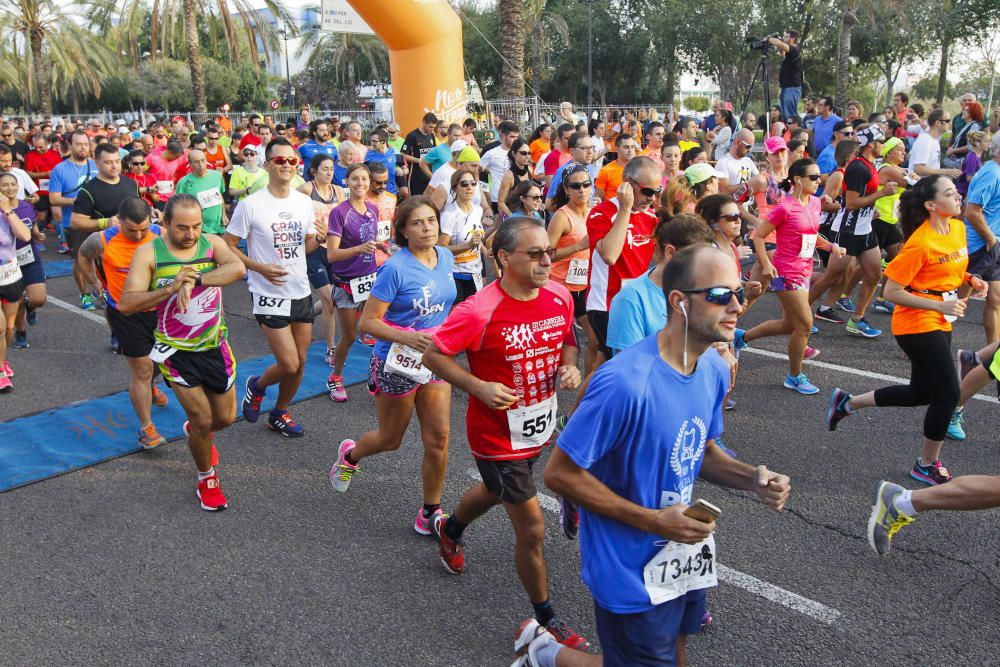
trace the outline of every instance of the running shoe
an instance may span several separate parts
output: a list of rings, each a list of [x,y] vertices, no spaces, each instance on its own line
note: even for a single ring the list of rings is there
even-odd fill
[[[440,559],[446,570],[451,573],[457,575],[461,574],[464,569],[465,561],[461,540],[456,541],[450,538],[444,530],[444,526],[447,519],[447,514],[442,513],[441,515],[436,515],[432,523],[432,530],[439,543]]]
[[[284,410],[278,411],[270,411],[266,425],[269,429],[277,432],[283,436],[293,438],[301,437],[305,434],[302,426],[296,423],[288,411]]]
[[[168,396],[160,389],[155,385],[153,385],[151,394],[152,398],[152,403],[157,407],[165,407],[169,401]]]
[[[958,359],[960,371],[960,381],[964,381],[966,376],[979,365],[979,361],[976,352],[972,350],[966,350],[960,349],[958,352]]]
[[[820,350],[807,345],[803,352],[803,360],[810,360],[815,358],[820,355]]]
[[[336,402],[345,402],[348,400],[348,396],[344,387],[342,375],[338,375],[331,373],[327,381],[327,387],[330,399]]]
[[[715,444],[727,454],[734,459],[738,459],[736,452],[732,450],[725,445],[721,436],[716,438],[715,439]]]
[[[14,342],[14,347],[18,349],[27,349],[30,347],[26,331],[15,331]]]
[[[871,326],[867,322],[864,318],[856,322],[851,318],[849,318],[846,325],[846,329],[849,334],[860,336],[871,339],[880,336],[882,331]]]
[[[245,394],[242,403],[242,413],[247,422],[256,423],[259,417],[262,401],[266,392],[258,392],[256,383],[260,376],[252,376],[247,379],[245,387]]]
[[[146,428],[138,430],[138,444],[145,450],[153,449],[159,446],[166,444],[167,440],[158,432],[154,424],[150,423]]]
[[[843,295],[836,300],[836,304],[842,311],[853,314],[856,310],[856,306],[852,298],[848,295]]]
[[[844,418],[851,414],[848,405],[853,395],[837,387],[832,393],[826,416],[826,421],[829,431],[835,431],[838,423]]]
[[[579,509],[575,504],[561,496],[557,496],[559,503],[559,511],[560,523],[563,533],[568,540],[576,540],[579,529]]]
[[[569,628],[566,623],[556,618],[552,618],[544,627],[559,643],[572,649],[583,651],[588,651],[590,648],[590,643],[584,638]]]
[[[419,534],[425,536],[429,536],[433,534],[433,529],[432,525],[437,515],[444,514],[442,509],[438,508],[429,516],[424,516],[424,509],[421,507],[418,511],[414,521],[413,528]]]
[[[69,254],[71,251],[67,243],[65,242],[60,242],[58,249],[58,254]]]
[[[749,346],[749,343],[745,341],[745,330],[740,328],[735,328],[733,343],[735,351],[739,351]]]
[[[811,326],[810,335],[814,335],[819,333],[819,330],[817,326],[813,325]]]
[[[702,617],[701,624],[701,628],[703,629],[711,625],[713,621],[713,617],[710,611],[706,610]]]
[[[111,334],[110,339],[110,351],[114,354],[121,354],[121,348],[120,341],[115,334]]]
[[[960,441],[965,440],[966,436],[964,429],[964,408],[958,407],[953,411],[946,433],[946,437],[951,440]]]
[[[349,463],[346,459],[346,454],[356,446],[356,442],[350,439],[344,439],[339,446],[337,463],[331,468],[330,475],[331,484],[335,490],[342,493],[347,491],[354,475],[359,471],[359,465]]]
[[[894,311],[895,304],[883,298],[877,298],[874,303],[873,308],[876,312],[891,315]]]
[[[328,366],[333,367],[336,361],[336,347],[328,347],[326,351],[325,358],[325,362]]]
[[[737,405],[736,401],[730,398],[727,398],[724,404],[724,411],[731,411],[736,409]]]
[[[211,465],[214,467],[219,465],[219,454],[215,444],[214,433],[210,431],[209,437],[211,444]],[[186,420],[182,425],[182,429],[185,437],[189,437],[190,433],[190,422]]]
[[[96,306],[92,295],[88,293],[89,294],[80,294],[80,308],[87,311],[92,311],[96,309]]]
[[[8,375],[4,372],[0,372],[0,393],[5,393],[9,392],[13,390],[13,385]]]
[[[910,477],[929,486],[934,486],[946,483],[952,480],[952,475],[939,459],[926,466],[921,465],[919,457],[914,466],[909,473]]]
[[[207,511],[216,511],[226,509],[228,505],[226,497],[222,493],[220,484],[217,476],[213,471],[213,474],[203,480],[198,480],[196,493],[200,502],[201,508]]]
[[[888,266],[888,262],[889,263],[885,257],[884,256],[881,260],[881,266],[883,273]]]
[[[358,340],[364,345],[369,347],[373,347],[375,345],[376,339],[369,334],[363,333],[359,335]]]
[[[9,378],[14,378],[14,371],[10,365],[8,360],[4,360],[3,366],[3,370]]]
[[[876,486],[874,492],[874,501],[868,524],[868,541],[873,550],[880,556],[885,556],[891,551],[891,539],[901,528],[913,522],[914,518],[895,507],[895,501],[905,490],[902,486],[886,481],[880,481]]]
[[[835,311],[830,307],[820,306],[816,311],[815,318],[824,321],[830,322],[836,324],[845,324],[846,320],[837,315]]]
[[[787,374],[783,384],[785,388],[792,389],[803,395],[812,395],[820,392],[819,388],[812,384],[803,372],[798,375],[794,376]]]
[[[557,417],[551,442],[556,440],[561,433],[565,428],[568,422],[569,415],[564,414]]]
[[[540,667],[538,653],[541,648],[557,642],[556,638],[533,618],[523,621],[515,638],[515,655],[519,657],[510,667]]]

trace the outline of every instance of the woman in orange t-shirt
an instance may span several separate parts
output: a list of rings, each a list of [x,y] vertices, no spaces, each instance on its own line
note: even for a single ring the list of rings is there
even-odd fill
[[[922,449],[909,475],[916,480],[931,486],[950,481],[952,476],[939,459],[942,443],[960,396],[960,384],[953,362],[951,347],[952,322],[965,314],[967,298],[957,298],[957,290],[967,282],[980,296],[986,293],[987,285],[981,278],[967,273],[968,257],[964,223],[960,220],[961,198],[952,180],[943,176],[927,176],[901,195],[898,223],[905,239],[902,249],[885,270],[885,298],[896,304],[892,319],[892,330],[898,344],[911,360],[910,384],[885,387],[855,397],[838,388],[833,393],[827,419],[829,429],[834,430],[839,421],[857,409],[876,406],[928,406],[924,420]]]
[[[552,126],[544,122],[534,130],[528,140],[532,162],[537,165],[543,156],[551,151],[551,142]]]

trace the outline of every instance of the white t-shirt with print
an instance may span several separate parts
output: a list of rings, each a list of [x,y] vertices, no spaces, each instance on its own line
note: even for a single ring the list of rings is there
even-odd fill
[[[250,259],[265,264],[280,264],[288,271],[283,285],[275,285],[255,271],[248,271],[248,287],[252,294],[278,298],[299,299],[309,296],[311,289],[308,279],[306,259],[306,236],[315,235],[314,219],[315,215],[311,199],[307,195],[292,189],[286,198],[278,199],[265,187],[242,200],[237,206],[226,231],[247,241],[247,254]]]
[[[748,181],[759,173],[756,163],[750,157],[745,157],[738,159],[734,157],[731,153],[727,153],[716,162],[716,169],[726,173],[728,178],[728,182],[730,186],[738,185]]]
[[[466,242],[470,240],[474,231],[484,233],[483,216],[483,210],[481,205],[473,203],[469,215],[465,214],[456,204],[450,203],[442,213],[440,225],[440,233],[450,236],[449,244],[453,245]],[[476,247],[459,253],[455,257],[455,273],[481,274],[483,268],[481,258],[480,247]]]
[[[916,139],[913,144],[910,152],[909,161],[909,167],[912,171],[918,165],[922,164],[934,169],[939,169],[941,166],[941,149],[939,141],[926,132],[922,132]]]

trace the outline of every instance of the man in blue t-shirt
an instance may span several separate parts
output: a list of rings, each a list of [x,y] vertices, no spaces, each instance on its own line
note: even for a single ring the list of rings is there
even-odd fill
[[[70,253],[73,259],[73,277],[82,296],[93,290],[96,294],[100,289],[100,285],[90,285],[87,277],[76,260],[76,251],[90,233],[72,230],[70,224],[75,201],[81,187],[97,176],[98,171],[95,162],[88,157],[90,146],[89,137],[81,130],[75,130],[70,137],[70,156],[55,166],[50,175],[49,190],[49,198],[54,210],[61,211],[60,235],[62,240],[59,251],[63,253]]]
[[[994,135],[990,147],[991,158],[975,175],[969,185],[966,210],[966,234],[969,257],[968,272],[979,276],[990,284],[984,309],[983,320],[987,341],[996,341],[1000,335],[1000,246],[997,242],[997,237],[1000,232],[1000,133]]]
[[[337,163],[338,151],[332,140],[328,121],[317,119],[309,123],[310,131],[310,140],[299,146],[297,150],[303,162],[303,172],[307,181],[312,179],[309,173],[309,164],[312,158],[318,154],[328,155]]]
[[[701,520],[685,513],[694,500],[693,485],[698,476],[720,485],[756,492],[771,508],[781,511],[790,491],[789,479],[762,466],[753,467],[729,457],[714,442],[723,433],[722,405],[729,387],[729,372],[724,362],[714,353],[704,354],[713,343],[732,341],[738,316],[743,312],[739,276],[731,257],[708,245],[697,245],[675,254],[664,271],[663,285],[670,316],[666,327],[598,368],[580,405],[554,447],[545,472],[546,486],[581,506],[580,544],[584,580],[595,599],[595,616],[604,656],[592,656],[595,665],[674,664],[681,645],[677,637],[700,630],[706,588],[717,584],[712,520]],[[569,650],[541,631],[518,643],[540,667],[553,666],[560,652]],[[669,564],[675,560],[683,564],[675,570]]]
[[[817,114],[813,121],[813,145],[818,154],[822,153],[823,149],[831,142],[835,124],[844,120],[833,112],[833,101],[829,96],[820,97],[817,103]]]

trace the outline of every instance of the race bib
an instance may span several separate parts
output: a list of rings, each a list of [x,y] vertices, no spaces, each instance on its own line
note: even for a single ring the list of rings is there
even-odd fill
[[[22,276],[19,263],[16,261],[11,261],[4,264],[0,265],[0,286],[8,285],[17,282]]]
[[[557,398],[554,393],[548,400],[528,407],[508,410],[507,415],[512,447],[515,451],[520,450],[537,448],[548,442],[554,430],[556,418]]]
[[[958,298],[957,290],[953,290],[942,294],[942,301],[956,301]],[[958,317],[953,315],[944,315],[944,320],[950,323],[957,321]]]
[[[163,362],[177,351],[175,348],[168,344],[163,342],[155,342],[149,354],[149,357],[151,361],[158,364]]]
[[[202,209],[206,209],[223,204],[222,194],[217,190],[209,190],[197,193],[197,198]]]
[[[391,234],[391,228],[392,224],[390,220],[383,221],[379,221],[376,241],[386,241],[390,240]]]
[[[168,194],[174,190],[174,186],[172,181],[156,181],[156,187],[158,194]]]
[[[45,178],[39,180],[38,186],[40,190],[44,190],[47,191],[49,186],[50,180],[50,179]]]
[[[569,267],[567,272],[566,283],[572,285],[586,285],[588,281],[589,267],[589,259],[578,258],[570,259]]]
[[[801,237],[801,248],[798,254],[798,258],[808,259],[813,257],[816,247],[818,235],[816,234],[803,234]]]
[[[472,274],[473,281],[477,292],[481,291],[483,287],[483,278],[482,274],[477,272]]]
[[[410,347],[394,341],[389,350],[385,364],[385,369],[389,372],[406,377],[421,384],[425,384],[431,380],[433,373],[422,365],[422,353]]]
[[[289,317],[291,309],[291,299],[252,294],[253,304],[253,314],[267,316]]]
[[[717,586],[718,582],[716,570],[714,566],[715,550],[714,536],[710,535],[707,539],[692,545],[669,541],[644,567],[643,580],[652,605],[658,605],[677,598],[690,591]]]
[[[866,235],[872,231],[872,223],[874,215],[874,208],[869,207],[861,211],[858,216],[854,231],[855,236],[862,236]]]
[[[17,263],[20,267],[30,263],[32,263],[35,259],[32,246],[30,243],[22,248],[17,249],[16,254]]]
[[[367,300],[373,287],[377,274],[373,273],[368,275],[355,278],[349,281],[354,303],[362,303]]]

